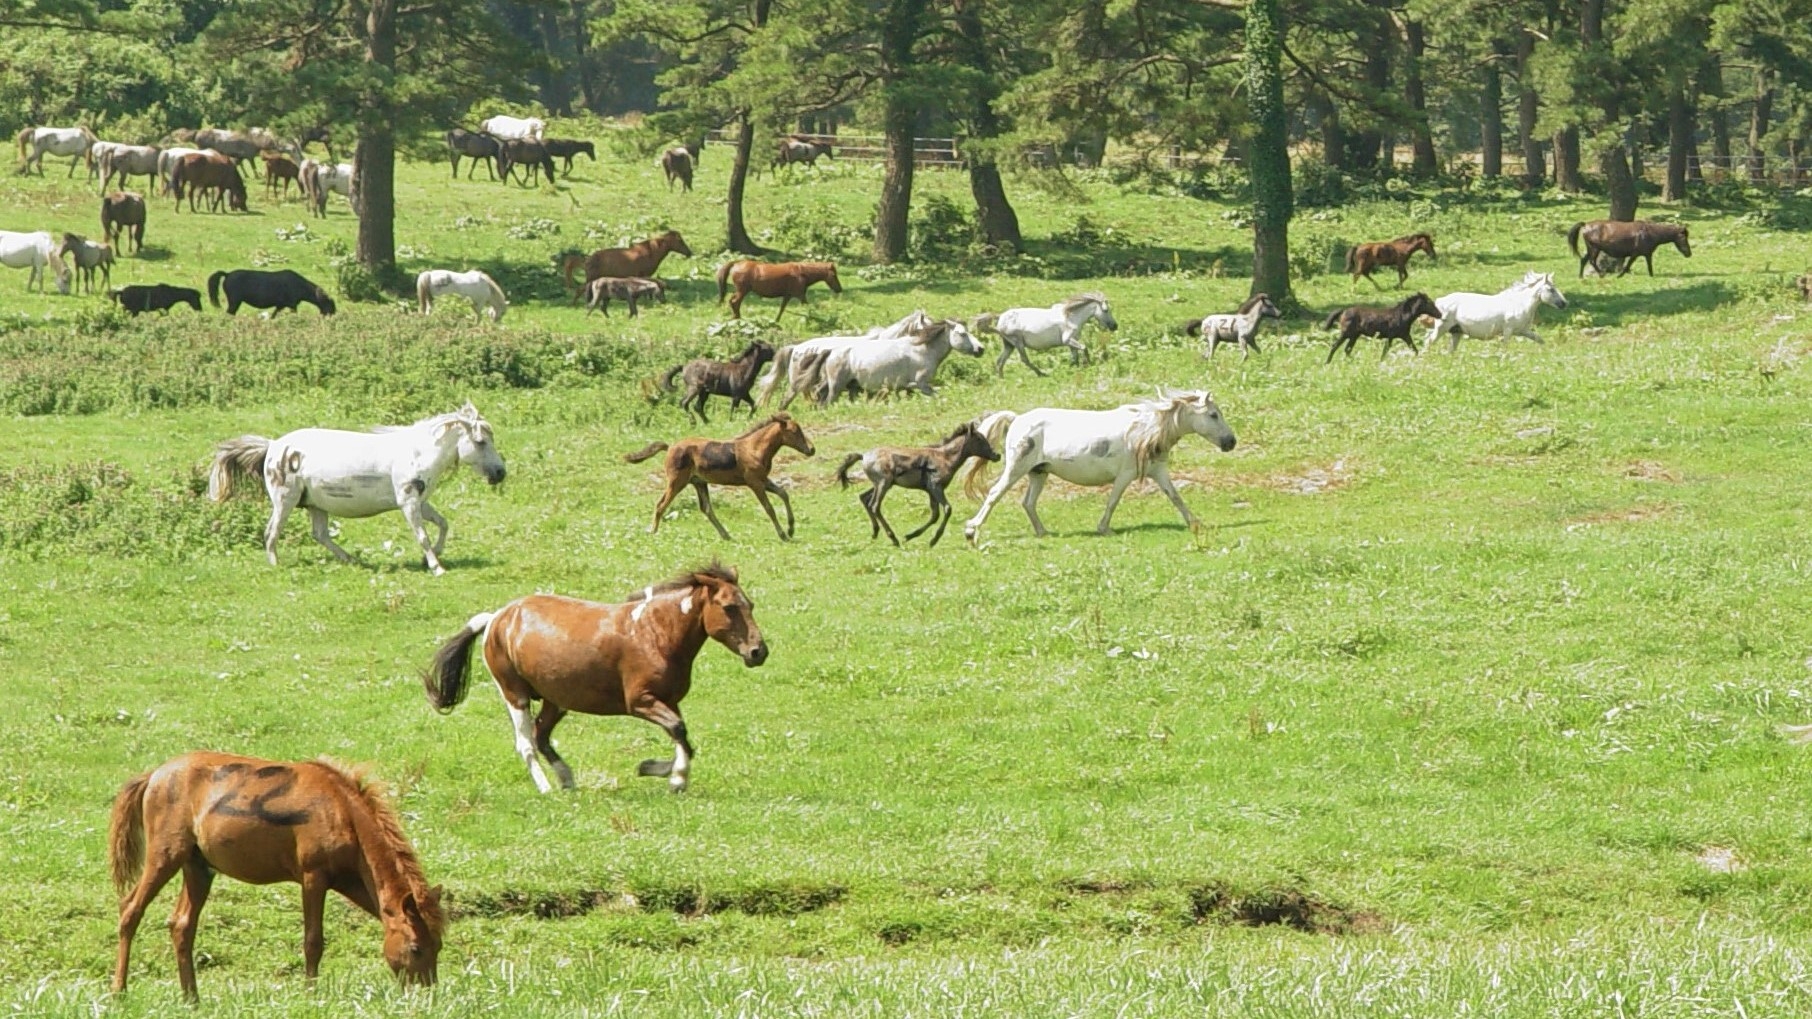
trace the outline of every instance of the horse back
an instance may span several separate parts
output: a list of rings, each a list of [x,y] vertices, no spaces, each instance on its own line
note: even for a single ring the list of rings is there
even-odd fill
[[[150,774],[144,796],[147,840],[160,848],[188,844],[204,858],[212,869],[249,884],[300,882],[304,869],[348,870],[356,867],[359,846],[346,797],[345,778],[331,766],[314,762],[286,763],[212,752],[196,752],[170,760]]]
[[[490,622],[484,644],[486,666],[506,692],[546,700],[568,710],[601,715],[626,714],[628,709],[622,673],[624,665],[635,665],[647,655],[633,641],[635,603],[607,604],[558,595],[538,594],[515,600],[497,613]]]

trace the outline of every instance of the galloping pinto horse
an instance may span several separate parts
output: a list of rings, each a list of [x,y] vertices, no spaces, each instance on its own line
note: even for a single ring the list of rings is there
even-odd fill
[[[1574,224],[1568,234],[1569,247],[1574,255],[1580,258],[1579,274],[1582,279],[1586,265],[1595,263],[1600,253],[1608,254],[1622,262],[1618,277],[1628,273],[1636,256],[1644,258],[1649,275],[1653,276],[1652,253],[1663,244],[1672,243],[1683,256],[1691,257],[1688,226],[1681,224],[1641,221],[1629,222],[1601,220]],[[1578,241],[1585,241],[1585,253],[1581,254]]]
[[[434,984],[445,926],[440,886],[428,887],[413,850],[379,787],[327,761],[280,763],[219,753],[197,752],[178,757],[127,783],[116,796],[108,835],[112,880],[122,896],[114,992],[123,992],[127,984],[130,947],[147,906],[178,872],[184,881],[171,924],[182,992],[191,1000],[198,998],[192,954],[197,922],[217,872],[254,885],[293,882],[302,885],[305,975],[313,983],[325,945],[323,924],[326,893],[333,890],[383,923],[383,954],[392,971],[406,983]]]
[[[586,256],[575,254],[567,256],[562,263],[562,270],[568,287],[574,290],[573,302],[577,303],[584,286],[573,281],[574,270],[582,267],[585,273],[584,284],[604,276],[652,278],[669,252],[691,257],[693,253],[678,231],[669,230],[657,236],[624,248],[599,249]]]
[[[574,788],[574,776],[551,742],[551,731],[567,713],[635,716],[661,727],[675,743],[673,759],[643,761],[637,771],[644,776],[667,776],[673,792],[685,790],[694,751],[678,706],[691,684],[693,663],[707,638],[717,641],[740,656],[748,668],[762,665],[769,651],[755,620],[753,604],[739,586],[736,572],[715,564],[641,590],[621,604],[604,604],[553,595],[533,595],[513,601],[495,612],[478,613],[440,648],[423,680],[430,705],[448,713],[467,696],[471,648],[483,636],[485,664],[497,683],[511,717],[518,752],[542,793],[552,790],[536,752],[550,764],[563,788]],[[531,710],[536,700],[543,702],[538,715]]]
[[[777,413],[729,442],[690,437],[671,445],[659,441],[624,457],[628,463],[639,463],[666,449],[664,469],[667,488],[657,504],[649,531],[655,533],[667,508],[688,483],[693,486],[701,509],[724,540],[731,537],[717,518],[709,498],[708,484],[743,486],[752,489],[782,540],[790,540],[794,530],[794,515],[787,492],[770,479],[774,456],[784,446],[811,457],[816,450],[797,422],[785,413]],[[767,496],[771,493],[779,496],[788,515],[784,531]]]
[[[828,262],[762,263],[750,260],[729,261],[718,268],[719,302],[723,301],[729,286],[735,286],[735,293],[729,300],[734,319],[739,318],[742,305],[751,290],[758,296],[783,299],[776,317],[777,324],[789,301],[796,298],[805,304],[807,288],[816,283],[825,283],[834,294],[840,294],[842,289],[835,264]]]
[[[1394,268],[1399,276],[1397,287],[1403,286],[1408,274],[1407,266],[1412,255],[1419,251],[1426,252],[1432,260],[1437,258],[1431,234],[1422,232],[1385,242],[1360,243],[1348,250],[1345,267],[1355,282],[1362,276],[1381,288],[1372,274],[1379,268]]]

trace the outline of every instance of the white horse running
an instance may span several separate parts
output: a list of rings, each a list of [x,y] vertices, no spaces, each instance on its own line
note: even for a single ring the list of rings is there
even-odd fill
[[[40,127],[23,129],[16,136],[21,159],[20,174],[27,173],[35,163],[40,175],[43,175],[42,159],[47,155],[72,158],[67,176],[72,176],[78,161],[86,161],[91,147],[98,139],[85,125],[67,128]]]
[[[979,357],[983,351],[980,343],[960,322],[947,319],[893,338],[879,339],[847,345],[829,354],[821,374],[828,402],[833,402],[846,391],[861,391],[872,395],[885,390],[914,390],[928,397],[937,395],[931,383],[942,363],[953,351]]]
[[[520,118],[504,115],[498,115],[486,119],[479,124],[480,130],[503,140],[541,140],[545,130],[545,122],[539,118]]]
[[[1186,324],[1186,332],[1191,336],[1200,336],[1208,345],[1203,356],[1211,358],[1222,342],[1238,344],[1242,351],[1242,362],[1251,352],[1260,350],[1255,340],[1264,318],[1282,318],[1281,312],[1265,293],[1260,293],[1249,299],[1234,313],[1212,314]]]
[[[70,291],[70,270],[63,260],[61,242],[48,231],[24,232],[0,231],[0,265],[10,268],[30,268],[30,275],[27,284],[27,292],[36,283],[40,292],[44,291],[43,270],[47,265],[53,268],[59,293],[67,295]]]
[[[449,524],[427,501],[439,480],[463,462],[475,468],[493,486],[504,480],[505,466],[493,443],[491,427],[468,401],[460,410],[427,418],[405,427],[379,427],[370,433],[316,428],[297,430],[274,440],[248,435],[219,443],[210,474],[209,495],[217,503],[231,497],[239,483],[261,478],[273,506],[264,541],[270,564],[276,565],[275,541],[290,513],[298,507],[308,510],[314,538],[343,563],[352,559],[329,535],[329,516],[358,518],[401,509],[435,576],[446,572],[439,559]],[[425,522],[436,524],[439,536],[429,544]]]
[[[1233,449],[1237,439],[1206,390],[1181,391],[1163,390],[1158,401],[1124,405],[1108,411],[1041,408],[1018,415],[1005,410],[985,417],[979,425],[1004,460],[1002,475],[990,489],[976,514],[965,525],[965,537],[972,543],[998,500],[1023,477],[1029,480],[1022,502],[1037,537],[1047,533],[1036,511],[1036,503],[1048,478],[1053,475],[1078,486],[1112,485],[1097,532],[1109,535],[1112,517],[1126,487],[1143,476],[1155,481],[1193,530],[1201,525],[1181,499],[1168,475],[1167,462],[1170,451],[1185,435],[1196,434],[1212,440],[1225,452]],[[973,488],[986,469],[980,461],[971,471],[966,486]]]
[[[1543,343],[1533,326],[1538,308],[1543,303],[1563,310],[1569,303],[1553,283],[1553,274],[1530,271],[1516,284],[1492,296],[1465,292],[1448,294],[1434,302],[1442,315],[1429,332],[1426,342],[1431,345],[1445,333],[1451,333],[1450,353],[1456,350],[1461,336],[1484,339],[1521,336]]]
[[[787,382],[789,391],[780,407],[783,411],[798,395],[818,387],[826,356],[843,346],[875,340],[896,338],[930,326],[933,320],[922,310],[917,310],[888,326],[871,328],[863,334],[821,337],[780,347],[776,352],[773,366],[763,380],[758,395],[759,401],[765,404],[783,379]]]
[[[475,315],[488,314],[492,322],[500,322],[508,307],[504,293],[496,282],[480,269],[458,272],[444,270],[428,270],[418,274],[417,285],[419,309],[422,314],[431,314],[435,297],[451,294],[467,298]]]
[[[1111,332],[1118,329],[1106,297],[1098,292],[1089,292],[1045,308],[1014,308],[995,315],[983,314],[974,320],[973,327],[980,331],[992,331],[1002,338],[1003,346],[996,363],[997,375],[1004,374],[1004,365],[1015,350],[1026,366],[1040,376],[1045,375],[1027,357],[1027,350],[1045,350],[1064,345],[1070,349],[1072,365],[1089,358],[1088,350],[1080,339],[1080,330],[1092,319]]]

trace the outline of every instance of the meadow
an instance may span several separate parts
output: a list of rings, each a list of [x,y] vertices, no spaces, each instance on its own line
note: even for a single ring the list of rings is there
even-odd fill
[[[1298,216],[1301,317],[1268,326],[1260,355],[1205,361],[1180,324],[1244,298],[1249,232],[1233,194],[1208,182],[1090,173],[1009,180],[1030,244],[1022,258],[967,252],[952,237],[968,180],[953,171],[920,174],[921,259],[895,268],[860,261],[880,168],[837,164],[751,181],[749,219],[760,240],[790,254],[839,256],[846,288],[771,326],[773,303],[751,299],[743,325],[714,303],[727,151],[710,148],[693,194],[667,191],[651,159],[606,152],[552,189],[449,180],[445,162],[399,168],[401,267],[485,268],[514,302],[501,328],[479,323],[455,300],[426,320],[394,299],[342,303],[340,315],[120,317],[99,297],[25,294],[23,272],[0,277],[0,1008],[28,1015],[183,1015],[161,895],[137,941],[131,989],[110,995],[116,912],[102,851],[111,796],[128,778],[188,749],[366,762],[392,789],[430,880],[446,883],[454,917],[434,991],[398,991],[380,960],[378,925],[335,900],[321,982],[303,984],[297,888],[217,882],[197,939],[205,1014],[666,1015],[1788,1016],[1812,1011],[1812,759],[1778,728],[1812,721],[1812,552],[1806,540],[1808,315],[1790,280],[1806,268],[1803,199],[1644,210],[1692,224],[1694,258],[1662,249],[1654,276],[1575,280],[1563,233],[1598,203],[1452,187],[1377,191]],[[650,537],[659,466],[620,459],[649,440],[741,431],[742,417],[695,429],[647,381],[688,356],[890,322],[915,307],[948,317],[1053,302],[1085,288],[1108,293],[1121,330],[1089,333],[1093,364],[1034,353],[1049,379],[967,358],[946,363],[939,396],[796,409],[819,455],[779,459],[799,517],[797,540],[781,544],[747,492],[717,496],[725,543],[687,501]],[[758,670],[709,645],[683,709],[700,754],[683,797],[634,769],[669,743],[647,722],[572,716],[556,738],[581,788],[537,796],[486,676],[453,715],[430,711],[417,678],[436,645],[472,615],[537,590],[610,600],[714,557],[739,569],[773,653]],[[861,507],[829,477],[842,455],[883,443],[927,443],[986,410],[1127,403],[1162,385],[1210,388],[1240,440],[1231,454],[1186,439],[1171,462],[1203,530],[1192,534],[1148,484],[1128,493],[1109,538],[1094,534],[1104,493],[1051,485],[1040,508],[1053,536],[1037,541],[1011,495],[969,549],[960,538],[967,498],[938,548],[871,541]],[[511,477],[495,491],[463,471],[434,500],[452,523],[444,578],[426,574],[398,515],[340,524],[358,564],[338,565],[293,518],[273,569],[262,557],[263,499],[209,504],[202,472],[214,442],[232,435],[413,420],[472,399],[493,425]],[[1496,291],[1532,269],[1554,272],[1571,306],[1541,313],[1545,344],[1477,342],[1378,359],[1376,340],[1325,367],[1321,316],[1377,292],[1330,270],[1345,243],[1431,230],[1442,256],[1413,265],[1410,288]],[[342,294],[355,222],[336,197],[324,222],[254,186],[250,215],[177,215],[155,200],[145,255],[123,259],[112,281],[200,284],[213,269],[289,266]],[[672,225],[697,253],[666,263],[670,301],[606,321],[566,305],[553,264],[559,250],[614,245]],[[0,177],[0,227],[97,231],[93,187],[50,163],[47,178]],[[917,525],[923,502],[903,491],[888,500],[894,524]]]

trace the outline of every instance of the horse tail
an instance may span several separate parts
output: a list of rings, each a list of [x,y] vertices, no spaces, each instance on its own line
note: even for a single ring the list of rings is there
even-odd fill
[[[842,488],[847,489],[850,483],[847,474],[849,469],[863,458],[863,453],[849,453],[837,469],[835,476]]]
[[[727,293],[727,285],[728,277],[733,267],[739,263],[736,259],[726,262],[718,268],[716,275],[719,291],[718,301],[721,305]]]
[[[1338,309],[1330,314],[1323,322],[1321,326],[1322,329],[1332,329],[1336,327],[1339,320],[1344,313],[1345,309]]]
[[[1568,241],[1571,252],[1577,258],[1580,254],[1578,243],[1578,239],[1584,225],[1583,222],[1576,222],[1570,229],[1568,233]]]
[[[431,283],[429,273],[425,271],[418,276],[416,291],[418,299],[418,311],[422,314],[428,314],[430,310],[431,290]]]
[[[629,463],[640,463],[669,448],[669,444],[657,441],[650,444],[637,452],[625,455],[624,460]]]
[[[108,840],[111,877],[117,893],[123,896],[138,880],[143,867],[145,846],[143,799],[151,773],[147,772],[129,780],[117,794],[112,808]]]
[[[214,307],[220,307],[219,292],[220,284],[227,274],[225,271],[216,271],[209,277],[208,286],[210,302]]]
[[[486,284],[500,319],[508,303],[507,298],[499,284],[487,274],[483,274],[482,278]]]
[[[969,327],[972,332],[986,332],[998,335],[996,324],[999,316],[994,313],[983,313],[977,315],[972,319]]]
[[[977,424],[976,429],[982,433],[992,447],[1003,454],[1002,443],[1006,433],[1018,416],[1012,411],[999,411],[982,418]],[[978,499],[984,495],[989,467],[989,461],[977,456],[965,478],[964,491],[969,498]]]
[[[1199,337],[1202,333],[1203,318],[1191,319],[1185,324],[1184,329],[1187,336],[1194,337]]]
[[[1358,244],[1348,248],[1345,258],[1345,271],[1350,274],[1357,274],[1357,260]]]
[[[671,393],[675,389],[674,380],[685,368],[684,364],[674,366],[660,378],[659,387],[659,393]]]
[[[32,135],[33,131],[32,127],[25,127],[20,130],[16,137],[19,155],[22,161],[26,158],[28,142]]]
[[[794,345],[784,345],[776,351],[772,367],[763,380],[757,396],[759,404],[766,406],[781,378],[789,376]]]
[[[209,474],[209,498],[217,503],[226,501],[234,494],[240,482],[262,478],[271,440],[260,436],[246,435],[219,443]]]
[[[449,713],[465,699],[469,686],[471,648],[487,630],[496,613],[482,612],[473,616],[461,630],[446,641],[435,654],[428,669],[422,675],[424,690],[430,705],[438,712]]]

